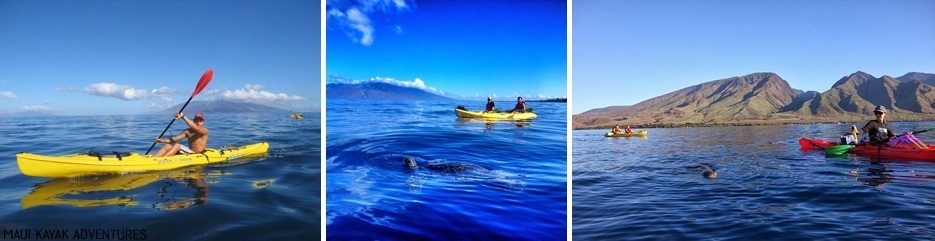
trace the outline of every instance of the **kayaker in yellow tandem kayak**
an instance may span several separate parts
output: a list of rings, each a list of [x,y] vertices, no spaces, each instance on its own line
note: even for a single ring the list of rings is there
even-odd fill
[[[519,112],[520,113],[524,113],[526,109],[526,104],[522,97],[517,97],[517,103],[513,109],[507,112],[511,113],[515,113]]]
[[[486,106],[485,111],[481,112],[484,113],[492,112],[493,111],[495,107],[495,103],[494,102],[492,99],[492,97],[488,97]]]
[[[164,143],[166,144],[153,155],[156,157],[172,156],[177,154],[181,151],[185,153],[197,153],[204,152],[207,145],[209,135],[209,131],[204,125],[204,113],[197,113],[193,119],[189,119],[181,112],[177,112],[174,117],[176,119],[182,118],[189,127],[178,135],[164,139],[155,138],[155,143]],[[190,145],[187,148],[178,142],[187,138]]]

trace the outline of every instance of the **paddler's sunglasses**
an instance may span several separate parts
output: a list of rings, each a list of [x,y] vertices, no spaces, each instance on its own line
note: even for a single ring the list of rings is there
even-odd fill
[[[885,114],[881,112],[875,112],[874,114],[878,116],[881,115]]]

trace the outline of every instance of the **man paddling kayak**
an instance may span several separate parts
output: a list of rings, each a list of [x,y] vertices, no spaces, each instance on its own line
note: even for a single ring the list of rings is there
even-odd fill
[[[178,135],[165,139],[156,138],[155,143],[166,143],[163,147],[154,154],[155,157],[170,156],[178,154],[181,150],[187,153],[199,153],[204,151],[207,146],[209,131],[204,125],[204,115],[201,113],[197,113],[193,119],[188,119],[181,111],[175,114],[175,119],[182,118],[189,127]],[[187,138],[189,142],[188,148],[182,145],[178,142]]]

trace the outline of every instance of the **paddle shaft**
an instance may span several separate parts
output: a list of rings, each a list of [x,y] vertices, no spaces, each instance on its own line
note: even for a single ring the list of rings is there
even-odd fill
[[[935,128],[927,128],[929,129],[925,129],[917,131],[912,132],[913,134],[926,132],[930,130],[935,130]],[[889,141],[890,140],[880,140],[873,142],[869,142],[872,144],[876,144],[885,143]],[[905,135],[905,134],[901,135],[895,135],[895,137],[899,137]]]
[[[158,139],[162,138],[163,136],[171,126],[174,122],[177,119],[175,118],[174,117],[163,131],[157,138]],[[180,114],[187,106],[193,98],[195,96],[193,96],[188,99],[188,100],[182,107],[179,111]],[[149,152],[153,149],[156,144],[156,142],[153,142],[153,144],[151,146],[144,155],[148,155]]]

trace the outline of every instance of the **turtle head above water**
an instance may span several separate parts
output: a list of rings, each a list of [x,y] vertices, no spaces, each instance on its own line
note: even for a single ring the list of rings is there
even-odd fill
[[[417,164],[414,158],[410,157],[406,157],[404,160],[404,165],[409,168],[413,168],[417,167]]]

